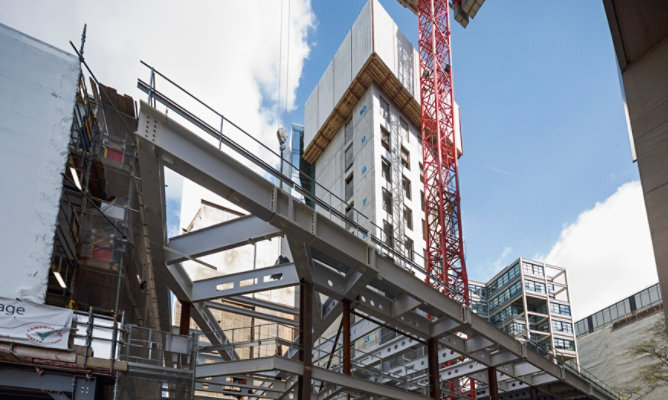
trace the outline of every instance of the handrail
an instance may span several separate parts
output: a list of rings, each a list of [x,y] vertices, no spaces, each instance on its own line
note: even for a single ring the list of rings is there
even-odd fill
[[[439,287],[446,288],[456,293],[456,288],[440,279],[437,274],[427,272],[424,266],[424,258],[419,251],[413,251],[413,257],[423,261],[421,265],[411,259],[395,248],[407,249],[406,245],[401,238],[391,235],[391,241],[395,244],[391,248],[384,239],[389,239],[382,228],[356,208],[352,206],[353,218],[349,217],[331,205],[333,199],[350,208],[350,203],[340,197],[319,183],[313,178],[305,174],[296,166],[248,132],[184,88],[144,61],[139,62],[150,70],[151,75],[150,84],[138,79],[137,87],[148,95],[149,103],[153,104],[157,101],[212,137],[225,145],[264,171],[282,182],[322,208],[329,214],[330,220],[333,216],[346,226],[354,227],[356,236],[369,240],[381,249],[402,262],[409,270],[427,277]],[[259,145],[280,163],[286,163],[295,170],[299,171],[300,179],[304,179],[323,191],[329,198],[329,202],[311,193],[306,189],[263,159],[244,148],[238,143],[223,133],[224,123],[231,125],[246,137]],[[213,127],[203,119],[192,113],[162,92],[156,89],[155,75],[162,78],[171,85],[221,119],[221,130]],[[371,232],[360,224],[360,217],[367,224],[380,235]]]

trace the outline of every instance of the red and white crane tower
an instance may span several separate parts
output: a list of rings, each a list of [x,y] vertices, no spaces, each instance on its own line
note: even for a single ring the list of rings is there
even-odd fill
[[[418,48],[420,60],[421,111],[424,188],[424,204],[426,227],[426,248],[425,267],[427,271],[427,282],[449,297],[465,305],[470,306],[467,273],[464,252],[461,218],[461,202],[458,169],[458,140],[455,129],[455,110],[449,16],[450,5],[448,0],[398,0],[418,15]],[[466,28],[470,16],[474,17],[484,0],[451,0],[457,22]],[[448,381],[449,393],[458,392],[475,399],[475,382],[467,379],[458,382]]]
[[[458,173],[458,145],[455,130],[455,110],[449,16],[451,6],[455,13],[455,19],[465,28],[470,17],[474,17],[485,0],[452,0],[451,4],[446,0],[397,0],[418,15],[418,48],[420,60],[421,111],[424,184],[425,188],[426,254],[425,266],[428,273],[427,281],[448,296],[466,305],[470,305],[467,274],[465,263],[461,221],[460,195]]]

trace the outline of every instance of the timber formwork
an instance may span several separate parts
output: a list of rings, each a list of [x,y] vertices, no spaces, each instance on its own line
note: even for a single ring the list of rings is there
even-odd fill
[[[616,394],[567,366],[556,364],[534,351],[530,343],[515,340],[472,312],[471,308],[452,300],[424,282],[425,272],[420,266],[382,254],[380,240],[358,225],[352,233],[344,225],[353,223],[340,212],[326,209],[326,205],[271,166],[272,162],[245,148],[224,133],[222,126],[232,124],[219,113],[220,122],[214,126],[172,100],[154,86],[156,72],[153,67],[150,85],[140,80],[138,86],[148,94],[150,102],[140,102],[137,135],[139,165],[151,259],[156,269],[156,286],[169,287],[182,304],[190,304],[190,314],[203,332],[195,373],[196,397],[261,398],[378,398],[421,399],[460,395],[461,390],[446,383],[475,380],[477,398],[532,398],[614,399]],[[167,240],[165,213],[164,166],[246,210],[249,215]],[[182,262],[276,236],[285,236],[291,255],[286,263],[200,280],[191,280]],[[211,310],[221,306],[217,299],[228,299],[225,311],[247,313],[276,326],[275,335],[265,334],[248,341],[248,335],[235,336],[220,327]],[[298,287],[299,301],[295,308],[258,300],[249,295],[290,286]],[[364,346],[365,340],[381,327],[397,334],[384,343]],[[315,210],[279,188],[275,181],[281,181],[315,202]],[[278,331],[286,327],[295,331],[293,341]],[[233,305],[237,303],[256,305],[254,311]],[[241,357],[241,349],[250,347],[258,349]],[[169,116],[157,109],[157,104],[170,110]]]

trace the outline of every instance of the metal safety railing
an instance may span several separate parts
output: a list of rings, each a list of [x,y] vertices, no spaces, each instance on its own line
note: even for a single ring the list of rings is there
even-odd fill
[[[299,194],[322,210],[321,214],[349,229],[355,236],[371,242],[383,252],[392,257],[410,272],[420,279],[429,279],[435,287],[447,288],[451,293],[458,293],[459,289],[442,280],[437,274],[427,272],[423,255],[409,247],[402,238],[390,235],[380,226],[348,202],[306,174],[256,137],[156,69],[142,60],[141,64],[150,70],[149,84],[138,78],[138,88],[147,94],[147,103],[155,108],[158,103],[165,107],[166,112],[173,118],[206,134],[210,144],[230,152],[230,156],[245,163],[265,178],[271,178]],[[279,170],[281,163],[288,165],[299,172],[300,181],[306,181],[313,187],[324,193],[324,197],[313,193],[307,188]],[[164,87],[157,88],[158,77],[164,81]],[[339,206],[352,212],[352,216],[348,216],[345,211],[339,210]],[[190,110],[199,109],[197,114]]]

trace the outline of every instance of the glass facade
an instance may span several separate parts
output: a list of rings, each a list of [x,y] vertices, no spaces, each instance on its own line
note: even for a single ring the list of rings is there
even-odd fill
[[[575,331],[577,336],[581,336],[618,321],[621,321],[627,318],[632,318],[640,312],[649,309],[662,303],[661,295],[658,283],[637,293],[587,317],[575,323]]]
[[[566,282],[565,269],[526,259],[519,259],[506,268],[487,284],[469,282],[469,290],[471,301],[471,308],[478,314],[509,335],[529,341],[529,345],[546,356],[564,359],[577,365],[576,345]],[[646,294],[646,298],[652,297]]]

